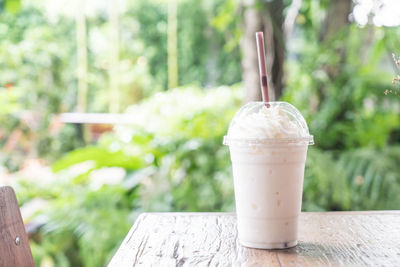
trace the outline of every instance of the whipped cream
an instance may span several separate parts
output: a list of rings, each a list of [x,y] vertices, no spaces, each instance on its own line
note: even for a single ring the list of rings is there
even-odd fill
[[[280,106],[272,106],[268,107],[264,106],[256,113],[248,114],[241,116],[236,119],[234,124],[230,128],[228,134],[229,138],[273,139],[296,138],[308,136],[308,134],[299,124],[292,120]]]

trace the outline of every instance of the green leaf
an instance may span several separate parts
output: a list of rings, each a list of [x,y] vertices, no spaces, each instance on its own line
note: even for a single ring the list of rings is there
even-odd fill
[[[20,11],[21,5],[21,0],[6,0],[5,3],[5,10],[10,13],[13,14],[15,14]]]
[[[105,167],[121,167],[130,170],[141,168],[144,164],[142,159],[138,157],[134,156],[127,155],[121,151],[112,152],[104,148],[96,147],[92,146],[90,147],[82,148],[71,152],[66,156],[52,165],[53,172],[57,172],[67,168],[73,165],[87,161],[94,161],[96,165],[96,168]]]

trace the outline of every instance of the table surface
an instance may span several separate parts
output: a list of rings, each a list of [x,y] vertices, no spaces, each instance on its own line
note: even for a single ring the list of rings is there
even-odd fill
[[[247,248],[240,245],[237,238],[236,217],[234,213],[144,213],[138,218],[108,266],[247,266],[400,266],[400,211],[368,211],[366,212],[339,212],[301,213],[299,227],[299,244],[293,248],[281,250],[264,250]]]

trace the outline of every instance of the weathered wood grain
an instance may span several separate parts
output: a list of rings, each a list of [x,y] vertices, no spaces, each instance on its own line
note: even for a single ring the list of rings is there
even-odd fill
[[[7,187],[0,187],[0,267],[28,267],[35,266],[33,260],[29,244],[28,238],[26,234],[15,193],[11,187],[5,186]]]
[[[339,212],[317,213],[302,213],[300,218],[299,233],[299,243],[297,247],[284,250],[263,250],[246,248],[240,245],[237,238],[236,223],[236,215],[229,213],[145,213],[140,216],[128,234],[108,266],[256,266],[400,266],[400,211],[376,212]]]

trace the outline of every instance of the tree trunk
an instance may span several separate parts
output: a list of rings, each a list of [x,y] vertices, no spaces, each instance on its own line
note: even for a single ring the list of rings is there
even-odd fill
[[[109,100],[110,98],[109,107],[109,111],[112,113],[116,113],[120,112],[120,100],[119,77],[119,21],[118,6],[117,1],[113,1],[109,0],[109,18],[110,24],[109,28],[110,46],[110,54],[109,83],[110,89]]]
[[[330,4],[328,8],[326,18],[324,24],[323,30],[320,34],[320,40],[323,42],[330,42],[333,37],[334,39],[336,34],[337,34],[344,28],[349,24],[349,15],[352,9],[352,0],[331,0]],[[335,49],[336,54],[340,57],[338,65],[332,66],[326,66],[325,68],[328,75],[331,79],[339,75],[342,69],[341,66],[344,62],[345,57],[346,53],[346,47],[347,46],[343,45],[339,48]]]
[[[255,38],[255,33],[262,30],[263,24],[262,26],[261,12],[254,7],[256,0],[243,0],[241,3],[242,8],[244,9],[243,20],[243,35],[241,40],[242,62],[242,74],[243,86],[245,90],[246,94],[245,98],[245,102],[256,101],[261,100],[261,94],[257,58],[257,54]]]
[[[167,31],[168,39],[168,89],[175,88],[178,86],[178,69],[177,48],[178,45],[177,40],[177,27],[178,19],[177,14],[178,4],[177,0],[169,0],[168,3],[168,33]]]
[[[76,14],[76,31],[77,53],[77,64],[78,62],[77,71],[78,86],[77,99],[77,104],[76,108],[77,112],[87,112],[88,85],[87,82],[88,78],[87,55],[87,36],[86,17],[84,11],[85,4],[86,0],[82,0]],[[88,143],[91,139],[89,131],[85,124],[80,128],[84,142]]]
[[[344,27],[349,24],[349,19],[348,19],[352,9],[352,0],[331,0],[327,13],[325,21],[324,29],[320,35],[322,41],[332,36],[340,31]]]
[[[82,3],[76,14],[76,30],[77,52],[77,60],[78,64],[77,69],[78,89],[77,96],[77,112],[86,112],[87,106],[87,93],[88,89],[87,84],[87,78],[88,74],[87,65],[87,43],[86,20],[83,7],[85,6],[85,2],[83,0]]]
[[[257,31],[264,31],[266,50],[266,60],[268,76],[269,92],[270,99],[273,101],[278,99],[282,95],[283,80],[283,67],[285,47],[284,37],[282,29],[284,20],[283,15],[283,1],[277,0],[269,2],[262,2],[255,0],[242,0],[241,5],[243,12],[243,34],[241,43],[242,57],[242,73],[243,85],[246,91],[245,102],[261,100],[261,95],[255,35]]]
[[[264,29],[266,41],[266,61],[269,78],[270,98],[273,101],[277,100],[281,97],[283,88],[283,67],[285,56],[285,43],[283,27],[284,21],[283,11],[284,5],[282,0],[277,0],[265,3],[265,10],[266,8],[264,19]]]

